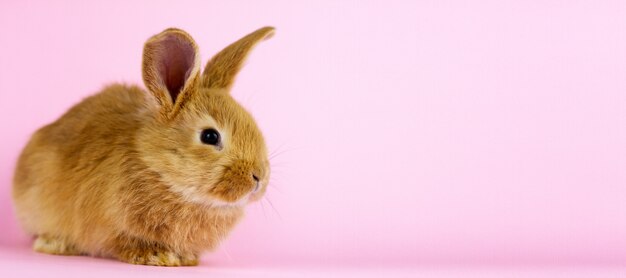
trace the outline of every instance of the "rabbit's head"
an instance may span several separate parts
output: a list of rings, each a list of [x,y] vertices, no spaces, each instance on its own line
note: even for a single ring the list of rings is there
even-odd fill
[[[144,82],[149,92],[147,103],[150,119],[139,132],[136,143],[140,156],[148,168],[159,174],[161,180],[172,191],[180,194],[186,200],[211,206],[239,206],[262,197],[266,189],[270,173],[267,151],[263,136],[252,116],[231,97],[230,88],[247,55],[257,43],[271,36],[275,30],[270,27],[264,27],[244,37],[227,47],[212,58],[202,72],[197,46],[191,36],[182,30],[170,28],[150,38],[144,46],[142,70]]]

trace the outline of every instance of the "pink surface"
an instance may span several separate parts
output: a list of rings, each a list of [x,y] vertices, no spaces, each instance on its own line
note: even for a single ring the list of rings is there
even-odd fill
[[[227,267],[344,266],[378,265],[412,267],[447,264],[546,265],[625,265],[626,257],[626,6],[624,1],[353,1],[271,2],[109,1],[98,3],[79,1],[57,2],[3,1],[0,5],[0,128],[3,132],[0,148],[0,257],[12,270],[38,265],[61,271],[57,264],[84,265],[73,269],[79,273],[90,266],[115,269],[155,272],[152,268],[132,268],[113,262],[83,258],[62,258],[29,253],[29,243],[16,224],[9,195],[15,159],[31,133],[107,83],[121,81],[141,84],[140,67],[142,44],[150,36],[172,25],[189,31],[199,44],[204,61],[232,41],[262,25],[276,26],[277,34],[256,49],[233,89],[233,95],[252,111],[266,135],[270,149],[279,153],[273,160],[273,181],[265,201],[249,206],[247,217],[216,253],[205,255],[202,270],[186,268],[186,272],[218,271]]]

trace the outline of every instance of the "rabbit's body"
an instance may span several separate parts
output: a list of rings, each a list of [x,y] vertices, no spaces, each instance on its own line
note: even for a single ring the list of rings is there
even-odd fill
[[[114,258],[131,263],[158,265],[195,265],[201,251],[213,249],[243,215],[243,205],[249,200],[258,199],[265,189],[269,173],[264,143],[251,117],[232,100],[226,89],[230,86],[210,86],[208,76],[193,75],[197,64],[185,71],[185,82],[174,95],[169,89],[171,106],[151,81],[146,63],[152,58],[144,56],[144,78],[148,87],[148,92],[134,86],[113,85],[73,107],[57,121],[38,130],[23,151],[17,164],[13,192],[18,218],[27,232],[37,238],[33,246],[37,251],[56,254],[84,254]],[[197,131],[207,127],[219,129],[223,136],[220,145],[210,146],[197,140]],[[185,39],[186,33],[172,29],[153,39],[158,43],[171,43],[171,37]],[[180,57],[166,58],[167,66],[180,61]],[[157,81],[170,82],[169,75]],[[263,38],[272,30],[265,29]],[[172,88],[169,83],[161,87]]]
[[[137,87],[115,85],[94,96],[88,98],[68,111],[62,118],[36,132],[20,157],[16,173],[14,194],[19,218],[28,232],[34,235],[44,235],[49,244],[40,241],[35,247],[44,251],[56,253],[84,253],[101,256],[123,257],[127,246],[139,243],[132,241],[151,240],[167,245],[177,254],[189,254],[191,260],[201,251],[215,247],[221,237],[227,233],[243,213],[242,207],[214,208],[185,201],[180,194],[171,191],[159,180],[159,173],[152,171],[143,163],[136,150],[137,133],[158,111],[158,107],[146,107],[146,93]]]

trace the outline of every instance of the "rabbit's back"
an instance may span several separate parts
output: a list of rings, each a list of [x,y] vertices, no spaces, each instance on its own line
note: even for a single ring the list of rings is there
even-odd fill
[[[145,99],[145,94],[139,87],[119,85],[114,85],[107,88],[100,93],[87,98],[73,107],[58,120],[38,130],[32,137],[19,158],[15,171],[13,193],[17,216],[24,228],[32,235],[46,234],[62,237],[74,237],[87,232],[88,228],[98,222],[107,222],[106,207],[107,196],[111,196],[115,189],[113,181],[122,179],[117,166],[127,160],[132,152],[135,133],[145,120],[148,109]]]

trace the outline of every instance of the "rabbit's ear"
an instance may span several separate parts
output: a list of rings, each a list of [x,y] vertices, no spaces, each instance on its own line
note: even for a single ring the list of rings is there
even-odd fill
[[[152,37],[145,43],[143,55],[142,72],[144,82],[149,91],[155,96],[162,108],[162,112],[166,115],[170,115],[172,111],[177,110],[182,106],[196,86],[199,84],[200,70],[200,60],[198,48],[192,37],[184,31],[174,28],[170,28]]]
[[[204,70],[203,77],[203,86],[210,88],[225,88],[227,89],[231,87],[237,74],[241,68],[245,60],[249,53],[256,44],[265,39],[270,38],[274,32],[274,27],[264,27],[251,33],[228,46],[212,58],[207,64]]]

